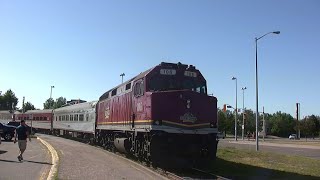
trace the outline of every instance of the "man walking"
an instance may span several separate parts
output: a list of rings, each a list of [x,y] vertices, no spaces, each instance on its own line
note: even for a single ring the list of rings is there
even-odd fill
[[[26,149],[27,145],[27,138],[28,136],[30,143],[31,141],[31,139],[24,120],[21,120],[20,124],[22,124],[16,128],[14,138],[14,143],[16,143],[17,142],[16,138],[18,137],[18,144],[20,151],[20,153],[18,157],[17,157],[19,161],[23,160],[23,156],[22,155]]]

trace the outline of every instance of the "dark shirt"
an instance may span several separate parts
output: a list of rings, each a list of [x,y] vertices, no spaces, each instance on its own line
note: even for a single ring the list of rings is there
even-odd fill
[[[24,126],[21,125],[17,127],[16,130],[18,136],[18,140],[26,140],[27,138],[27,128]]]

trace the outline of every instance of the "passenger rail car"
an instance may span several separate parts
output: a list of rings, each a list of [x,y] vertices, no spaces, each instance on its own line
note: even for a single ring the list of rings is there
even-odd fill
[[[54,110],[50,109],[47,109],[43,110],[30,110],[24,113],[15,112],[15,119],[20,121],[21,120],[25,120],[26,124],[33,127],[34,128],[36,128],[38,132],[47,132],[51,131],[52,127],[51,128],[52,122],[51,124],[53,115],[52,112]]]
[[[97,101],[91,101],[93,102],[89,102],[81,103],[69,106],[62,107],[54,110],[53,129],[55,134],[60,135],[67,135],[71,136],[75,138],[90,139],[92,140],[94,136],[95,131],[96,113],[96,105]]]
[[[207,88],[206,81],[199,70],[190,65],[167,63],[161,63],[161,64],[142,73],[128,81],[108,91],[101,96],[97,105],[96,141],[107,148],[111,149],[115,148],[120,151],[131,154],[155,165],[179,167],[199,165],[209,161],[216,157],[217,142],[216,138],[217,130],[217,98],[207,95]]]

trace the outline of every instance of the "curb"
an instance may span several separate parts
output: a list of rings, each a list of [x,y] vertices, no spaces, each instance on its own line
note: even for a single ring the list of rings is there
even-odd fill
[[[58,166],[59,158],[57,152],[49,143],[42,139],[38,137],[37,136],[38,141],[39,139],[41,143],[46,146],[49,151],[50,151],[52,158],[52,164],[53,164],[50,170],[48,175],[47,180],[54,180],[56,175],[58,171]]]

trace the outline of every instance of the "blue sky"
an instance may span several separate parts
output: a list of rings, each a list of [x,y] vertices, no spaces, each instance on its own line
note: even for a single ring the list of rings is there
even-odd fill
[[[245,104],[247,108],[255,109],[255,47],[254,38],[271,31],[281,30],[281,35],[270,34],[259,41],[259,107],[265,106],[265,112],[283,111],[294,115],[296,102],[301,102],[301,112],[303,116],[313,114],[320,115],[319,111],[320,73],[319,69],[320,41],[320,2],[315,0],[303,1],[299,0],[243,1],[216,0],[204,1],[189,0],[133,1],[128,0],[116,1],[106,1],[59,0],[55,1],[0,1],[0,90],[5,91],[10,88],[15,92],[21,106],[23,96],[38,108],[43,108],[43,103],[50,95],[50,86],[54,84],[53,99],[61,96],[71,99],[78,98],[89,100],[97,100],[104,92],[121,83],[120,73],[126,73],[125,80],[163,61],[193,64],[200,70],[207,80],[209,93],[213,93],[218,99],[218,107],[226,103],[235,105],[235,82],[231,80],[232,75],[238,77],[238,106],[242,107],[242,94],[241,87],[246,86],[245,97]]]

